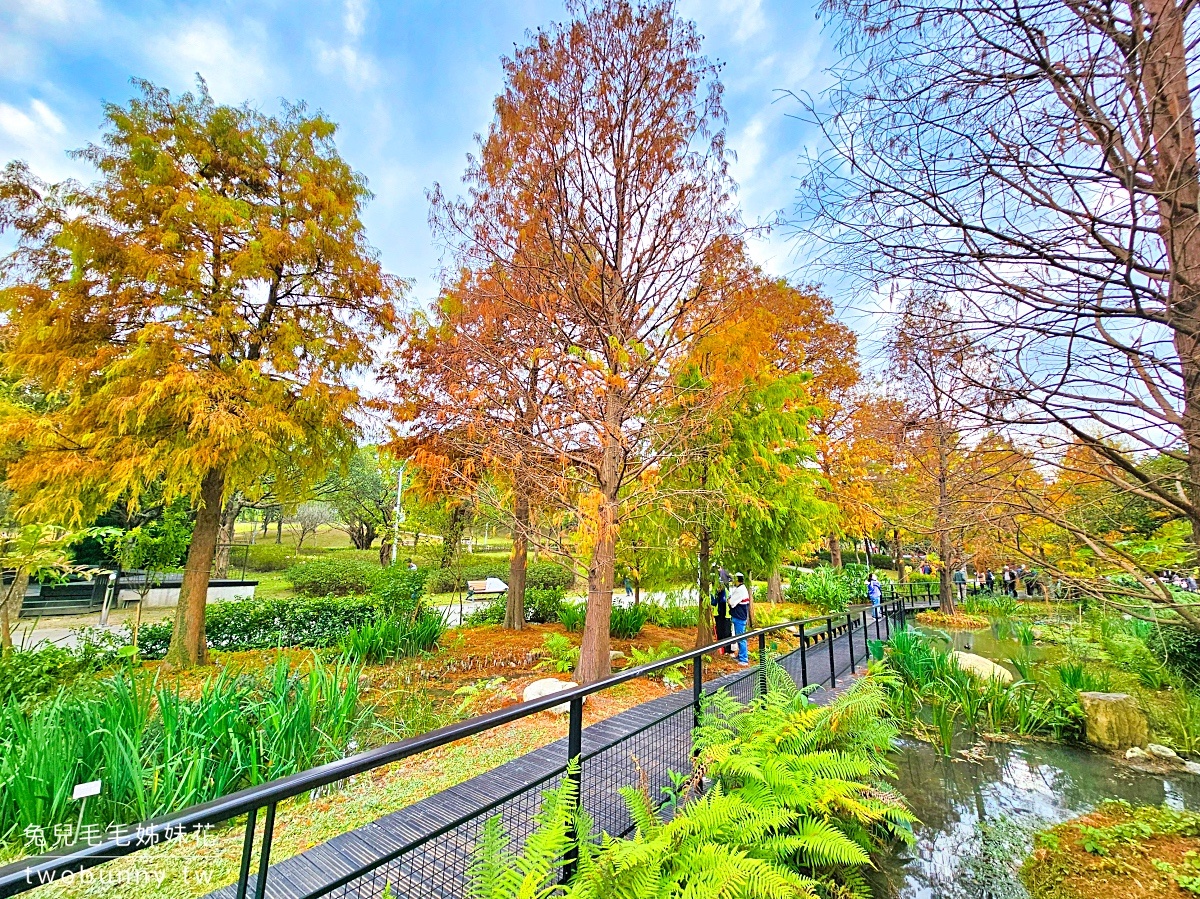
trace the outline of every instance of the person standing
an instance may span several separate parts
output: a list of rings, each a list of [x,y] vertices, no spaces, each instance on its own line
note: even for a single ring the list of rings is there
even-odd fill
[[[729,595],[728,602],[732,627],[734,635],[740,636],[745,633],[750,615],[751,598],[742,573],[738,572],[734,577],[736,582]],[[747,641],[743,639],[737,643],[739,665],[744,667],[749,665],[749,658]]]
[[[715,636],[718,641],[726,639],[733,635],[729,614],[728,599],[728,591],[725,584],[719,581],[711,599],[711,603],[714,608],[714,614]],[[729,653],[733,652],[733,647],[723,647],[720,652]]]
[[[989,567],[985,574],[985,583],[986,591],[990,594],[994,593],[995,579],[994,573]]]
[[[874,619],[878,619],[882,596],[882,590],[881,585],[876,575],[872,574],[868,583],[867,590],[868,598],[873,608]]]
[[[965,600],[967,577],[965,567],[954,570],[952,579],[956,589],[957,597],[957,601],[961,603]]]

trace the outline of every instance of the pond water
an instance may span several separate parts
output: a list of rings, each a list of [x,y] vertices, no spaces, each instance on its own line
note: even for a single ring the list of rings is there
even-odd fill
[[[987,757],[978,762],[943,758],[928,744],[905,740],[899,748],[897,786],[919,819],[914,846],[886,859],[872,878],[876,899],[1026,899],[1015,872],[1029,849],[1031,832],[1090,811],[1106,799],[1124,799],[1135,805],[1166,805],[1176,808],[1200,809],[1200,778],[1183,772],[1163,775],[1137,771],[1104,755],[1069,746],[1044,743],[986,745]]]
[[[1108,756],[1079,747],[1039,742],[1023,744],[986,744],[986,756],[976,763],[957,756],[945,759],[927,744],[905,739],[897,753],[897,786],[920,821],[914,846],[886,859],[872,881],[877,899],[1028,899],[1016,872],[1030,848],[1032,832],[1090,811],[1107,799],[1123,799],[1135,805],[1166,805],[1176,808],[1200,809],[1200,777],[1183,772],[1165,775],[1138,771]],[[976,631],[928,631],[949,638],[954,649],[972,652],[1002,664],[1022,651],[1035,660],[1042,654],[1036,646],[1024,648],[994,627]]]

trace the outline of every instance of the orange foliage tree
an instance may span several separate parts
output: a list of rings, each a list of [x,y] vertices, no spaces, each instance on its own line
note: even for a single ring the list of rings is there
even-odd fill
[[[206,661],[204,612],[224,496],[271,475],[293,483],[321,477],[331,458],[352,450],[357,429],[353,413],[361,398],[347,376],[373,361],[372,340],[393,330],[400,282],[383,273],[358,216],[369,194],[362,179],[340,158],[333,143],[334,124],[288,105],[279,118],[215,103],[205,89],[175,97],[143,81],[140,95],[125,106],[109,105],[103,142],[78,153],[101,173],[96,185],[44,185],[18,164],[9,165],[0,188],[0,222],[17,231],[18,247],[4,262],[0,307],[5,315],[2,363],[9,377],[34,385],[57,399],[42,410],[8,415],[3,435],[23,448],[6,473],[25,515],[77,523],[118,502],[135,505],[152,484],[196,500],[196,520],[167,659],[179,667]]]
[[[469,195],[454,202],[435,189],[433,199],[436,228],[451,247],[456,267],[487,278],[488,296],[518,341],[553,363],[545,392],[526,426],[490,428],[479,432],[500,456],[527,465],[548,461],[571,482],[559,495],[575,502],[580,524],[575,550],[588,569],[588,604],[578,676],[585,683],[607,676],[616,539],[624,502],[656,467],[656,448],[671,444],[663,430],[696,428],[695,416],[660,418],[654,411],[675,404],[680,387],[673,371],[691,336],[710,327],[726,313],[718,273],[723,258],[735,249],[741,225],[732,200],[718,69],[703,57],[695,26],[677,17],[672,3],[577,2],[567,4],[573,20],[541,30],[505,64],[506,88],[496,101],[496,117],[466,175]]]

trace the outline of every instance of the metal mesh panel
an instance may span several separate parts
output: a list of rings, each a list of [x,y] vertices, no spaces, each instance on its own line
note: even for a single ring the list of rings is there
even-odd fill
[[[486,822],[498,814],[511,849],[517,850],[535,827],[535,820],[541,806],[543,792],[561,785],[564,772],[560,770],[488,809],[478,811],[438,835],[405,849],[402,854],[327,894],[342,899],[377,899],[390,891],[390,896],[438,899],[459,899],[466,894],[467,874],[478,839]]]
[[[623,836],[632,832],[632,822],[619,789],[626,786],[644,786],[653,801],[658,802],[664,799],[663,788],[671,784],[669,771],[686,772],[691,769],[692,732],[694,711],[690,703],[655,723],[630,735],[584,759],[581,767],[581,790],[583,807],[592,820],[596,831]]]

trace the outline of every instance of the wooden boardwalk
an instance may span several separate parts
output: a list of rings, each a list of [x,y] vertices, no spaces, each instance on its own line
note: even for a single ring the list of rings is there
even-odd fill
[[[323,896],[375,899],[382,896],[461,899],[474,846],[485,822],[498,814],[512,846],[519,844],[535,825],[543,791],[556,787],[564,776],[569,751],[565,737],[439,793],[270,866],[264,895],[273,899],[306,899]],[[654,794],[670,783],[669,771],[689,771],[693,720],[692,691],[684,690],[650,701],[586,728],[582,732],[581,799],[597,830],[620,836],[632,827],[618,788],[644,780]],[[850,678],[851,650],[858,672],[865,666],[865,637],[875,638],[877,625],[868,612],[868,635],[862,634],[861,619],[855,619],[853,634],[834,634],[833,666],[840,687]],[[706,693],[724,688],[745,702],[755,693],[758,668],[754,667],[705,683]],[[805,665],[808,684],[829,684],[831,665],[827,642],[808,645]],[[801,680],[801,656],[798,650],[777,659],[799,684]],[[210,899],[236,899],[236,887],[232,884],[210,895]],[[251,876],[247,896],[256,896],[256,878]],[[824,686],[812,697],[819,702],[830,693]]]

